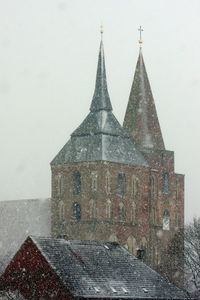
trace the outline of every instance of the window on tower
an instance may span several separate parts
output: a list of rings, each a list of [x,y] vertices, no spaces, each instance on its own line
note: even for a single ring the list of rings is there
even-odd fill
[[[133,225],[136,221],[136,206],[135,202],[132,202],[131,211],[131,221]]]
[[[124,173],[118,173],[117,184],[117,194],[121,196],[124,196],[125,192],[126,182],[126,178]]]
[[[170,230],[170,215],[168,210],[166,210],[168,209],[164,210],[163,217],[163,230]]]
[[[81,207],[79,203],[75,202],[73,205],[73,215],[76,221],[80,221],[81,217]]]
[[[96,217],[96,203],[94,199],[91,199],[89,202],[89,214],[91,219],[97,218]]]
[[[156,199],[157,191],[157,180],[155,176],[153,174],[150,178],[150,182],[151,200],[155,200]]]
[[[97,173],[98,172],[94,171],[91,173],[92,185],[91,183],[92,191],[97,191]]]
[[[137,200],[139,195],[139,182],[138,178],[134,175],[132,177],[132,195],[134,200]]]
[[[57,193],[58,197],[61,197],[63,192],[63,177],[62,173],[59,173],[57,176]]]
[[[106,204],[106,218],[109,219],[111,218],[111,203],[110,199],[107,199]]]
[[[64,219],[65,212],[64,209],[64,205],[63,201],[60,201],[59,204],[59,218],[62,222]]]
[[[164,194],[168,194],[169,192],[169,175],[167,172],[163,174],[162,183],[162,190]]]
[[[74,172],[73,175],[73,192],[76,196],[77,195],[81,193],[81,176],[80,172]]]
[[[125,220],[125,208],[123,203],[120,203],[119,206],[119,220],[120,222],[124,222]]]
[[[106,180],[105,185],[106,193],[109,194],[110,194],[111,190],[111,176],[109,171],[107,171],[106,174],[106,178],[105,178]]]

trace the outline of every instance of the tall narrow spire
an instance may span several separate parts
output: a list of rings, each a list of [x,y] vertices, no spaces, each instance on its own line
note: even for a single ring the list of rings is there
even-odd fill
[[[105,61],[104,55],[103,42],[102,37],[101,39],[99,53],[98,63],[97,67],[96,82],[95,89],[90,109],[92,111],[98,111],[103,110],[110,111],[112,110],[112,106],[110,100],[109,94],[108,93],[106,76]],[[101,28],[101,37],[103,32]]]
[[[165,149],[164,143],[157,115],[155,104],[146,70],[142,54],[141,47],[139,53],[136,69],[126,112],[123,126],[130,134],[136,143],[140,148],[160,149]]]

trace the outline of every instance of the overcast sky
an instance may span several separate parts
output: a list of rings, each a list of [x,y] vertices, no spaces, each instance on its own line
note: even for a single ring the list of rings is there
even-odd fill
[[[192,0],[82,0],[0,0],[0,136],[1,140],[0,153],[0,200],[46,197],[50,196],[51,173],[49,163],[67,141],[71,134],[87,115],[93,94],[100,37],[99,28],[102,21],[104,28],[104,44],[109,91],[115,115],[122,124],[138,55],[138,28],[141,24],[144,28],[143,39],[143,54],[152,89],[165,142],[166,149],[175,151],[175,172],[185,174],[185,208],[186,222],[194,216],[200,216],[200,182],[199,178],[200,158],[200,42],[200,0]]]

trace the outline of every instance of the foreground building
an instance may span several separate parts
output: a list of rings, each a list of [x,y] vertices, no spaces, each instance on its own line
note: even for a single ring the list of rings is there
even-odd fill
[[[182,291],[168,282],[158,274],[132,255],[125,249],[115,242],[81,241],[67,241],[63,239],[59,239],[32,237],[28,237],[9,264],[1,277],[0,282],[5,291],[10,290],[23,295],[24,299],[57,299],[61,300],[76,299],[148,299],[186,299],[187,295]]]
[[[103,46],[103,42],[101,40],[99,55],[95,89],[89,113],[79,127],[71,134],[71,138],[51,162],[52,178],[52,196],[51,200],[52,218],[52,236],[57,237],[65,237],[69,239],[116,241],[127,248],[131,253],[140,257],[151,266],[178,284],[182,285],[183,275],[180,266],[183,267],[183,240],[179,240],[180,248],[178,254],[172,255],[170,247],[179,231],[184,227],[184,176],[174,172],[174,153],[165,149],[164,143],[157,115],[154,101],[145,67],[141,49],[139,55],[132,87],[125,116],[123,128],[112,113],[112,107],[107,86]],[[169,259],[169,253],[173,262],[169,269],[167,266]]]

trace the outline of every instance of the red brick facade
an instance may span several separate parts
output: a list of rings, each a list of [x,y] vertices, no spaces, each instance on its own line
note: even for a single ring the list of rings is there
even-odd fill
[[[60,279],[54,271],[48,262],[33,243],[31,239],[27,239],[15,256],[9,264],[4,273],[1,277],[1,285],[4,290],[9,290],[14,291],[16,290],[21,293],[25,299],[51,299],[68,300],[75,299],[71,295],[66,289]]]

